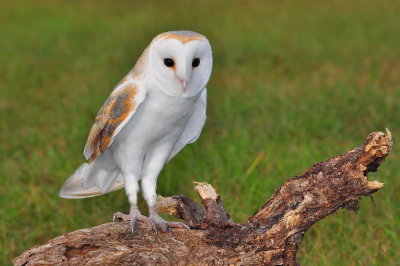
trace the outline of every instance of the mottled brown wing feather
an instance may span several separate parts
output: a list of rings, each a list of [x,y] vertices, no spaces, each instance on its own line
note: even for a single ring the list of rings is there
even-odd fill
[[[84,154],[87,160],[91,162],[97,158],[101,154],[110,146],[117,132],[118,127],[122,126],[126,119],[130,119],[130,118],[137,107],[137,103],[135,103],[135,96],[139,89],[133,84],[131,83],[126,85],[122,84],[119,88],[113,91],[101,108],[97,115],[94,123],[89,134],[87,142],[85,146]]]

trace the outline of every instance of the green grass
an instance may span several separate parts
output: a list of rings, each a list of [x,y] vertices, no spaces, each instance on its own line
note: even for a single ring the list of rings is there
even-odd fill
[[[58,191],[65,180],[83,161],[82,150],[95,115],[112,88],[133,65],[141,52],[158,32],[187,28],[205,34],[212,44],[215,64],[209,86],[208,119],[200,141],[187,147],[165,167],[158,181],[158,192],[163,195],[177,194],[196,198],[191,181],[207,181],[217,188],[235,221],[244,221],[270,197],[276,187],[282,184],[286,178],[299,174],[313,163],[361,145],[367,133],[389,127],[395,138],[395,146],[390,157],[372,177],[387,185],[374,196],[376,208],[368,198],[363,199],[358,214],[341,211],[317,224],[306,235],[297,258],[305,265],[392,265],[400,261],[399,152],[396,141],[400,133],[400,21],[398,1],[327,1],[180,1],[172,3],[157,1],[31,1],[0,1],[0,264],[7,264],[25,249],[72,230],[96,225],[109,221],[116,210],[129,210],[123,190],[92,199],[66,200],[58,198]]]

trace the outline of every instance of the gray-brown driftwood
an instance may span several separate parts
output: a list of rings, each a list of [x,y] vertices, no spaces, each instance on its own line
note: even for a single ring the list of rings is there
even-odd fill
[[[204,209],[192,200],[179,196],[157,199],[160,212],[168,213],[186,221],[192,230],[176,229],[169,233],[156,232],[148,228],[138,228],[133,235],[127,223],[107,223],[91,228],[78,230],[53,239],[44,245],[31,248],[13,260],[15,265],[201,265],[209,264],[218,265],[234,264],[239,265],[292,265],[296,264],[296,254],[304,234],[312,225],[340,208],[357,210],[359,197],[373,194],[384,185],[376,181],[368,181],[367,176],[369,172],[374,172],[391,151],[392,144],[390,133],[374,132],[369,135],[363,145],[355,149],[314,165],[301,175],[288,179],[260,209],[243,224],[235,224],[226,211],[219,196],[209,184],[197,183],[195,188],[201,199]]]

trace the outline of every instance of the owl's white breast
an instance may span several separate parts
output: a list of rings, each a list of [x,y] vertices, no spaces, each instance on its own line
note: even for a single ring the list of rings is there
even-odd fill
[[[144,101],[139,107],[137,111],[127,124],[116,137],[115,141],[110,148],[116,156],[114,156],[117,160],[140,161],[145,156],[152,153],[155,149],[159,153],[165,153],[165,156],[168,156],[176,142],[182,133],[194,109],[194,105],[199,95],[190,98],[174,97],[169,96],[158,90],[152,90],[147,93]]]

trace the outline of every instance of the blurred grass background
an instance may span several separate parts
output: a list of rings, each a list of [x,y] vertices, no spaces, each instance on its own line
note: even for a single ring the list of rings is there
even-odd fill
[[[116,210],[128,211],[129,206],[122,190],[100,197],[81,200],[67,200],[58,198],[58,190],[66,179],[83,161],[82,151],[95,115],[113,87],[134,64],[139,55],[156,34],[170,30],[186,29],[200,32],[207,36],[212,44],[215,63],[209,89],[208,121],[199,141],[187,147],[164,168],[158,183],[158,192],[163,195],[177,194],[196,198],[191,181],[207,181],[216,187],[235,221],[244,221],[268,199],[277,187],[287,178],[301,173],[312,164],[362,144],[368,133],[388,127],[394,135],[395,148],[377,175],[370,176],[387,185],[374,196],[376,208],[367,197],[362,200],[358,214],[341,211],[317,224],[306,235],[297,258],[303,265],[392,265],[400,262],[399,152],[396,141],[400,127],[399,101],[400,93],[400,2],[395,0],[379,1],[366,0],[344,1],[174,1],[0,1],[0,264],[9,264],[13,258],[26,249],[69,231],[110,221]]]

